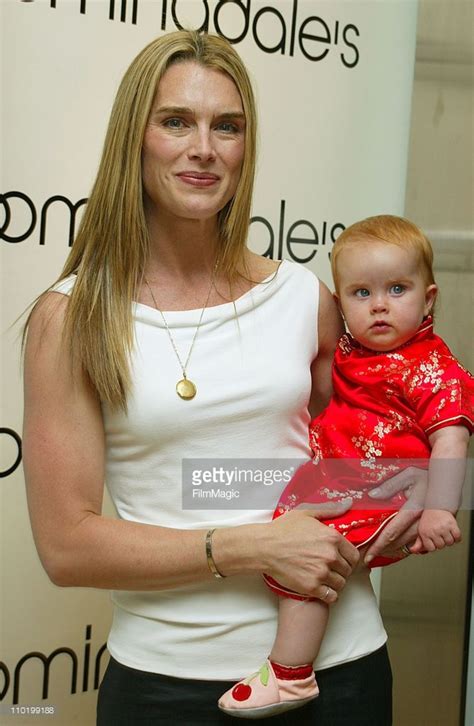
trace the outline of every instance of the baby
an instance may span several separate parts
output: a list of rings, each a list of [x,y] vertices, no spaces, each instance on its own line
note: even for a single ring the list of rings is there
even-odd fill
[[[359,548],[369,544],[406,501],[402,493],[376,505],[367,492],[405,467],[414,465],[428,467],[428,490],[415,541],[397,558],[375,558],[369,566],[387,565],[409,554],[440,549],[459,541],[460,533],[455,517],[462,490],[468,441],[474,422],[474,379],[455,359],[444,342],[434,334],[431,314],[437,293],[432,270],[433,253],[429,241],[412,222],[385,214],[353,224],[339,236],[330,255],[337,301],[349,332],[340,338],[333,365],[333,396],[327,408],[310,424],[310,442],[314,458],[298,470],[282,494],[274,516],[278,516],[297,506],[353,498],[352,510],[337,519],[323,520]],[[219,701],[219,708],[230,715],[252,719],[270,716],[304,705],[319,694],[313,668],[324,635],[334,594],[328,586],[322,601],[290,591],[265,574],[266,583],[280,596],[278,630],[270,656],[260,669],[225,693]]]

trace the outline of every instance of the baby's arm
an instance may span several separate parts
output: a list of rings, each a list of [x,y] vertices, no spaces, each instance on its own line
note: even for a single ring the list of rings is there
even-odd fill
[[[461,534],[455,518],[455,514],[460,504],[462,488],[465,474],[467,450],[469,433],[466,427],[459,425],[441,428],[432,434],[429,438],[432,449],[430,459],[428,489],[424,510],[420,520],[417,539],[410,549],[412,553],[441,549],[461,540]]]

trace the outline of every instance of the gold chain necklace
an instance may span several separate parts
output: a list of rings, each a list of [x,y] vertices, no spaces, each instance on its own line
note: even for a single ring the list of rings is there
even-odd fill
[[[216,262],[211,276],[211,280],[207,296],[206,301],[201,311],[198,323],[192,339],[188,354],[185,363],[183,364],[176,345],[166,319],[162,310],[158,306],[154,295],[146,276],[144,279],[156,309],[160,314],[166,329],[170,341],[183,373],[183,378],[176,383],[176,391],[179,397],[185,400],[190,400],[194,398],[197,392],[197,388],[194,382],[188,379],[186,372],[191,355],[202,321],[204,313],[208,305],[212,289],[213,289],[218,262]]]

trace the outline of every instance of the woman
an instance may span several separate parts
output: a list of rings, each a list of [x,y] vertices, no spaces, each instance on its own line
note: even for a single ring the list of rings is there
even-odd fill
[[[255,103],[246,71],[232,47],[221,38],[184,31],[165,36],[149,44],[132,63],[117,93],[98,174],[76,241],[58,283],[37,304],[29,320],[26,351],[24,456],[31,520],[40,558],[52,581],[59,585],[112,588],[115,611],[108,645],[112,658],[99,693],[98,724],[175,724],[177,711],[186,724],[227,723],[214,703],[229,681],[241,678],[272,641],[277,605],[257,574],[265,572],[292,589],[335,603],[359,558],[351,544],[316,520],[324,513],[296,511],[270,523],[271,510],[187,510],[182,507],[182,459],[307,457],[307,427],[310,415],[320,410],[330,397],[330,362],[342,325],[329,291],[307,270],[287,262],[279,264],[252,254],[246,247],[255,162]],[[390,724],[390,671],[384,646],[385,636],[365,569],[350,580],[333,614],[318,668],[325,697],[300,710],[300,723]],[[377,544],[395,550],[414,539],[416,514],[405,512]],[[101,515],[104,476],[120,518],[111,519]],[[390,483],[395,489],[408,486],[404,481]],[[330,515],[346,510],[337,504]],[[274,723],[288,723],[282,715]]]

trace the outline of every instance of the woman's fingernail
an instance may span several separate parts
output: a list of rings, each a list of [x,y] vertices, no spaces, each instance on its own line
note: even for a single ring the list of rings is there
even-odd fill
[[[352,503],[352,497],[347,497],[343,499],[342,499],[340,503],[343,504],[347,504]]]
[[[366,557],[364,561],[366,563],[364,564],[369,564],[374,558],[374,556],[370,555]]]
[[[369,496],[375,496],[379,495],[380,491],[380,489],[376,488],[368,492]]]

